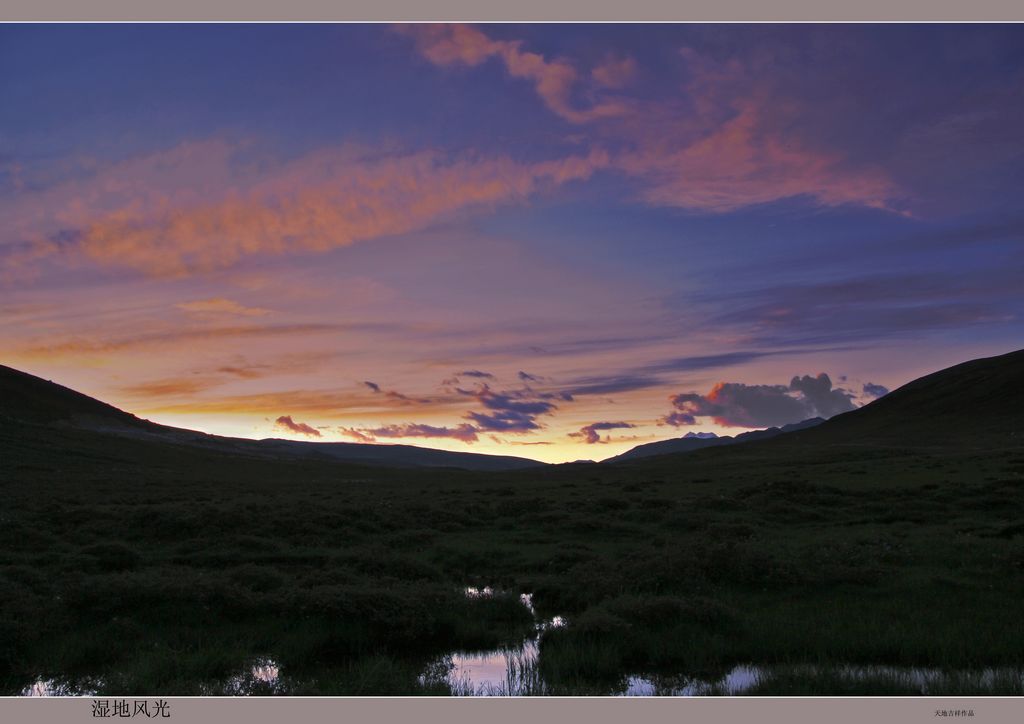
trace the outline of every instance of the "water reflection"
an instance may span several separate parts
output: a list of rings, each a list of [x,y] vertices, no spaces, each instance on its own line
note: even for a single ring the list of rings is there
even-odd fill
[[[626,681],[626,689],[619,695],[628,696],[694,696],[721,695],[736,695],[741,694],[752,688],[758,681],[762,671],[760,667],[748,666],[736,666],[719,680],[706,680],[695,678],[684,678],[681,683],[677,678],[674,682],[657,677],[629,676]]]
[[[735,666],[718,679],[681,676],[662,676],[638,674],[625,676],[618,686],[595,694],[626,696],[726,696],[758,693],[759,687],[767,687],[768,695],[779,695],[777,689],[790,681],[805,682],[824,679],[829,687],[875,684],[880,691],[889,688],[918,692],[922,695],[938,695],[962,688],[978,691],[1005,689],[1017,693],[1024,687],[1024,671],[1009,668],[968,671],[944,671],[940,669],[885,666],[827,666],[791,665],[757,666],[747,664]],[[538,620],[531,593],[523,593],[518,598],[536,619],[534,633],[519,644],[486,651],[454,651],[434,664],[431,670],[448,670],[445,679],[453,694],[471,696],[531,696],[551,693],[550,688],[541,678],[537,667],[540,639],[546,629],[567,626],[567,621],[559,615],[545,621]],[[466,588],[467,597],[475,598],[495,596],[493,588]]]
[[[628,675],[619,686],[600,691],[588,691],[589,695],[644,697],[658,696],[673,697],[762,695],[776,696],[788,693],[772,688],[759,693],[758,687],[773,684],[781,677],[783,681],[811,682],[823,677],[830,686],[876,684],[879,691],[918,693],[927,696],[948,695],[950,691],[965,685],[968,691],[995,694],[1003,690],[1017,694],[1024,688],[1024,672],[1016,669],[988,669],[977,671],[944,671],[937,669],[883,666],[768,666],[738,665],[716,680],[681,676]],[[530,639],[520,648],[474,653],[458,653],[451,656],[451,669],[448,678],[453,694],[465,696],[530,696],[551,694],[550,688],[540,677],[535,666],[539,652],[536,639]],[[838,696],[841,688],[831,693]]]
[[[802,683],[824,680],[834,695],[845,687],[855,688],[859,685],[869,684],[869,688],[892,693],[905,691],[928,695],[948,695],[951,690],[965,689],[969,691],[992,692],[1003,689],[1017,693],[1024,687],[1024,671],[1011,668],[972,670],[953,670],[875,665],[867,666],[845,665],[816,666],[810,665],[785,665],[763,666],[741,665],[734,668],[718,680],[692,678],[673,681],[656,677],[630,676],[624,696],[723,696],[752,694],[783,695],[787,685],[793,682]]]
[[[229,678],[223,687],[223,694],[231,696],[243,696],[261,693],[281,694],[286,693],[284,685],[281,679],[279,665],[272,659],[268,657],[262,657],[256,659],[248,669],[242,673]]]
[[[85,682],[73,683],[66,681],[60,681],[53,679],[39,679],[22,689],[19,695],[25,697],[85,697],[97,695],[99,682]]]
[[[540,638],[545,630],[568,625],[564,617],[556,616],[547,620],[540,620],[534,607],[532,593],[521,593],[518,600],[531,614],[535,620],[533,633],[518,644],[485,651],[457,651],[450,653],[428,667],[428,671],[436,671],[439,667],[447,671],[444,678],[454,694],[476,696],[540,695],[547,692],[536,668]],[[469,587],[464,590],[468,598],[492,597],[495,593],[492,587],[477,588]],[[420,681],[425,682],[425,674]]]
[[[947,695],[951,692],[975,692],[1020,695],[1024,690],[1024,670],[1008,668],[967,671],[887,666],[737,665],[719,678],[635,674],[623,676],[617,686],[586,692],[591,695],[690,697],[694,696],[777,695],[806,690],[807,684],[835,695],[846,692],[917,693],[921,695]],[[538,666],[540,641],[545,631],[570,625],[563,616],[539,619],[530,593],[521,593],[518,599],[534,618],[533,631],[516,644],[485,651],[455,651],[432,662],[420,677],[421,686],[447,685],[453,695],[474,696],[535,696],[566,692],[554,690],[541,678]],[[292,693],[296,681],[286,684],[277,661],[266,656],[253,659],[241,672],[216,684],[201,687],[202,694],[237,696]],[[76,680],[40,678],[21,689],[20,696],[95,696],[105,685],[105,679],[96,677]],[[464,589],[467,598],[490,598],[498,594],[490,587]]]

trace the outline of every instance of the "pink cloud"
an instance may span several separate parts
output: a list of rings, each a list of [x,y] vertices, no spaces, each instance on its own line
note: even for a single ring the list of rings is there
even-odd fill
[[[528,164],[504,156],[463,153],[373,151],[351,147],[323,148],[287,162],[259,154],[251,142],[189,141],[175,147],[106,164],[85,157],[65,160],[70,180],[48,186],[35,182],[0,204],[7,223],[3,277],[24,283],[36,268],[52,258],[126,268],[157,277],[179,277],[229,268],[250,255],[323,252],[371,239],[416,231],[458,214],[522,202],[567,183],[585,180],[601,169],[613,169],[637,181],[640,201],[716,213],[801,196],[825,206],[853,204],[892,210],[900,191],[884,169],[863,165],[794,131],[807,105],[781,91],[767,64],[736,59],[716,60],[684,48],[680,52],[688,71],[679,92],[648,99],[601,100],[600,89],[621,86],[638,70],[633,59],[611,57],[583,77],[566,58],[551,59],[523,49],[521,41],[492,39],[477,28],[460,25],[418,25],[399,29],[413,38],[421,55],[440,67],[477,66],[492,59],[502,63],[511,77],[530,80],[544,103],[554,112],[575,123],[591,122],[588,153]],[[574,92],[600,99],[583,110],[573,102]]]
[[[437,66],[477,66],[493,58],[502,62],[511,77],[532,80],[538,95],[550,110],[573,123],[597,122],[594,135],[624,149],[611,159],[611,166],[645,184],[639,198],[649,203],[717,213],[802,195],[826,206],[854,204],[890,210],[899,191],[885,170],[857,166],[836,150],[812,146],[788,129],[801,113],[801,102],[780,93],[770,71],[771,63],[731,58],[720,61],[685,47],[679,50],[688,70],[681,92],[646,101],[616,97],[579,110],[572,103],[573,91],[585,81],[567,59],[552,59],[522,49],[522,40],[493,40],[479,29],[463,25],[417,25],[399,29],[414,38],[419,53]],[[590,96],[596,88],[622,88],[638,72],[634,59],[610,57],[590,71]]]
[[[571,99],[573,88],[579,79],[579,74],[569,62],[563,59],[549,60],[537,53],[522,50],[522,41],[493,40],[478,29],[467,25],[450,25],[429,24],[423,25],[401,26],[398,30],[414,38],[418,51],[433,64],[440,66],[464,65],[474,67],[494,58],[498,59],[512,77],[531,81],[537,93],[548,108],[557,115],[572,123],[582,123],[622,115],[628,108],[620,101],[610,100],[596,103],[585,109],[574,108]],[[607,77],[615,76],[616,70],[605,70],[603,74]]]
[[[824,205],[857,204],[885,209],[897,189],[881,169],[850,170],[844,166],[845,159],[838,153],[806,148],[800,142],[768,128],[764,120],[765,108],[759,99],[745,99],[735,103],[735,115],[695,141],[666,146],[665,140],[639,145],[637,149],[618,158],[616,165],[629,174],[646,180],[649,185],[641,196],[650,203],[716,212],[726,212],[747,206],[798,196],[807,196]]]
[[[626,86],[631,79],[636,75],[638,66],[635,60],[630,57],[618,57],[610,56],[600,65],[592,69],[591,75],[595,82],[604,87],[617,89]]]
[[[616,158],[614,166],[648,184],[640,196],[649,203],[718,213],[803,195],[826,207],[850,204],[889,209],[899,190],[883,168],[858,166],[837,150],[813,146],[791,129],[804,111],[804,102],[784,93],[768,62],[732,58],[717,60],[685,47],[679,51],[688,73],[680,96],[647,104],[645,113],[629,118],[616,132],[630,140],[631,148]]]

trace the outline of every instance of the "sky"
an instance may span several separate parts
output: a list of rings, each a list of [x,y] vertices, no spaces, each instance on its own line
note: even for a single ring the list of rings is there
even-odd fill
[[[850,411],[925,373],[1024,346],[1024,27],[1017,25],[746,25],[724,24],[476,25],[28,25],[0,25],[0,363],[59,382],[150,420],[223,435],[333,442],[397,443],[559,461],[606,458],[646,442],[699,433],[731,434]]]

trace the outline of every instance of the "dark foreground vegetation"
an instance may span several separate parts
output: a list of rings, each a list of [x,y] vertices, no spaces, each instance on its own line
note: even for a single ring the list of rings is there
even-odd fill
[[[570,625],[544,632],[536,669],[548,692],[597,694],[615,691],[626,675],[715,679],[737,664],[777,665],[751,694],[918,694],[900,677],[852,678],[826,671],[828,666],[918,666],[950,672],[935,686],[950,693],[1023,694],[1020,676],[974,677],[956,672],[1024,668],[1024,450],[1020,425],[1024,360],[1019,353],[1001,359],[1000,372],[958,382],[943,377],[908,402],[899,395],[813,429],[772,440],[612,466],[576,465],[500,473],[366,468],[329,461],[264,459],[123,436],[39,418],[0,403],[0,690],[13,695],[40,678],[77,683],[107,694],[213,694],[258,657],[271,657],[291,682],[290,694],[451,694],[450,685],[431,663],[450,650],[490,648],[525,637],[533,624],[517,593],[532,592],[539,615],[565,615]],[[464,587],[485,585],[510,594],[467,599]]]

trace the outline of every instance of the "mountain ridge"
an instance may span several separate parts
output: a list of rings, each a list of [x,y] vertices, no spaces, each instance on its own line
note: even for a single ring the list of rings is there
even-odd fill
[[[917,378],[862,407],[835,416],[819,424],[759,439],[746,438],[758,448],[797,457],[807,449],[879,447],[931,450],[950,448],[982,450],[1024,447],[1024,349],[1008,353],[966,361]],[[644,462],[654,459],[667,461],[686,454],[724,447],[695,438],[681,438],[670,442],[690,442],[695,448],[689,451],[657,453],[637,457]],[[638,460],[613,460],[603,461],[633,464]]]
[[[454,467],[480,471],[500,471],[546,466],[544,462],[519,457],[434,449],[404,444],[380,444],[298,441],[273,438],[258,440],[220,436],[151,422],[55,382],[0,364],[0,417],[42,427],[48,426],[67,427],[125,437],[218,450],[226,453],[317,458],[364,465],[382,465],[392,467]]]
[[[639,445],[625,452],[602,461],[602,463],[620,462],[667,454],[682,454],[712,447],[728,446],[767,439],[815,426],[825,422],[824,418],[816,417],[787,425],[751,431],[732,436],[719,436],[707,437],[702,433],[697,434],[691,433],[681,437]]]
[[[745,442],[798,448],[861,445],[936,447],[955,445],[979,448],[1008,443],[1012,448],[1024,444],[1024,349],[1009,353],[967,361],[915,379],[867,405],[824,421],[817,417],[788,425],[721,437],[693,435],[645,444],[607,459],[599,464],[631,463],[646,458],[684,455],[712,448],[731,447]],[[136,416],[60,384],[0,364],[0,418],[23,423],[9,428],[32,427],[44,438],[46,428],[72,428],[90,432],[201,448],[209,451],[253,456],[327,460],[363,465],[394,467],[449,467],[486,472],[552,467],[545,463],[527,458],[441,450],[412,445],[297,441],[272,438],[261,440],[225,437],[162,425]]]

